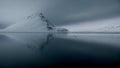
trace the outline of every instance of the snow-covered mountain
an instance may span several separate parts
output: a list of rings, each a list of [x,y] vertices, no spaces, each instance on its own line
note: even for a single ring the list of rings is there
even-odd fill
[[[41,20],[39,16],[40,15],[34,14],[30,16],[29,16],[25,19],[21,21],[18,23],[14,24],[3,30],[5,32],[43,32],[48,31],[46,27],[46,23]]]
[[[23,20],[22,20],[19,22],[10,26],[5,29],[1,30],[1,32],[67,32],[68,30],[64,28],[55,28],[57,27],[52,24],[53,23],[48,23],[50,22],[46,19],[45,15],[44,17],[42,13],[35,13],[37,14],[33,14],[29,16]]]

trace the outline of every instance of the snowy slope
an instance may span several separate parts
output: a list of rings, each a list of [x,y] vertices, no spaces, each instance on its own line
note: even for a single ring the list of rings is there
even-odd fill
[[[92,21],[87,22],[80,24],[82,23],[74,24],[70,25],[62,26],[62,28],[66,28],[69,29],[70,32],[120,32],[120,17],[116,18],[102,20]]]
[[[103,26],[96,29],[96,31],[99,30],[97,31],[106,32],[120,32],[120,18],[114,18],[116,19],[111,19],[104,22],[107,24],[103,25],[102,23]]]
[[[25,19],[21,21],[18,23],[14,24],[3,30],[5,32],[44,32],[48,31],[46,27],[46,23],[41,20],[39,16],[40,15],[34,14],[30,16],[29,16]]]

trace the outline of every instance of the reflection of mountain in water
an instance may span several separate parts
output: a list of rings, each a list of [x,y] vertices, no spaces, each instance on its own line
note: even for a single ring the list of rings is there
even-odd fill
[[[49,41],[53,39],[53,35],[52,34],[44,33],[8,33],[4,34],[0,34],[0,46],[1,44],[0,49],[0,56],[1,54],[0,59],[0,65],[4,65],[5,63],[5,66],[10,65],[13,63],[13,64],[17,64],[18,61],[19,63],[22,62],[23,64],[27,62],[28,62],[28,60],[33,62],[33,61],[41,59],[40,57],[42,57],[41,53],[41,49],[42,50],[44,49],[47,44],[48,46]],[[21,60],[21,59],[25,61],[23,63]]]
[[[53,34],[43,33],[5,33],[3,34],[4,33],[0,34],[0,67],[2,64],[2,66],[7,68],[6,66],[14,68],[14,66],[17,68],[20,66],[22,67],[20,68],[34,68],[38,66],[40,68],[44,68],[46,67],[41,67],[42,65],[45,66],[50,65],[56,63],[59,65],[59,63],[63,63],[64,62],[68,63],[75,62],[79,62],[84,63],[82,62],[95,63],[105,63],[109,62],[113,63],[118,61],[116,60],[120,60],[119,55],[120,57],[120,47],[117,45],[119,45],[120,35],[103,35],[93,34],[95,35],[89,34],[81,34],[75,33],[77,34],[72,33],[72,34],[60,33]],[[108,42],[109,41],[111,42]],[[31,67],[32,66],[34,67]]]
[[[22,44],[23,45],[27,45],[28,48],[40,48],[41,46],[44,47],[42,46],[47,45],[51,38],[52,40],[53,36],[52,34],[44,33],[12,33],[10,34],[11,33],[5,35],[12,39]]]

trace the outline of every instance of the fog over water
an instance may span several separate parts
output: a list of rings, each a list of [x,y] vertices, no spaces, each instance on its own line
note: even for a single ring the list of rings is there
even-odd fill
[[[98,66],[107,65],[111,66],[112,64],[116,64],[120,62],[120,0],[0,0],[0,68],[51,68],[56,68],[61,67],[61,68],[74,66],[73,67],[73,68],[76,66],[81,67],[81,65],[88,66],[87,64],[89,64],[95,66],[94,64],[98,64],[97,68]]]

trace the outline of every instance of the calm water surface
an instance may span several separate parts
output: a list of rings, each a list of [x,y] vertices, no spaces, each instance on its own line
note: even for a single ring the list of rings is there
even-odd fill
[[[16,68],[20,67],[25,68],[38,68],[38,67],[42,68],[60,66],[72,66],[76,65],[78,66],[82,64],[115,64],[119,62],[120,60],[120,34],[90,34],[72,33],[57,33],[53,34],[43,33],[0,33],[0,68],[11,68],[9,67]]]

